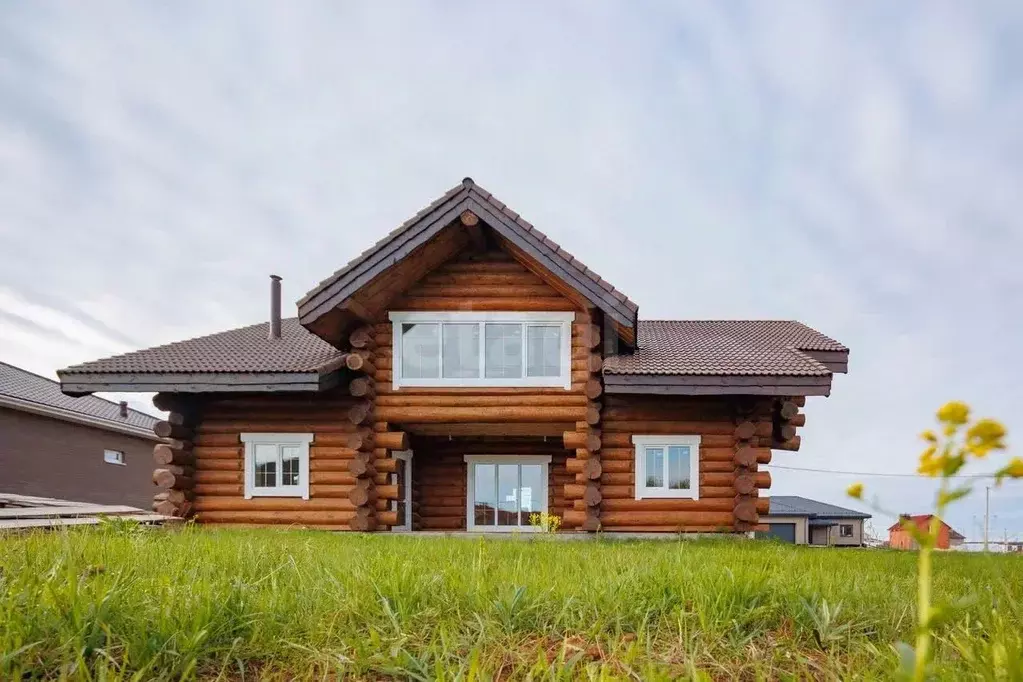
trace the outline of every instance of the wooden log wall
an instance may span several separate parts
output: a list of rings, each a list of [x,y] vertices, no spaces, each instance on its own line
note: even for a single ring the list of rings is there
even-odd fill
[[[376,344],[375,375],[377,393],[376,416],[382,421],[394,424],[430,425],[445,424],[547,424],[552,435],[584,419],[588,403],[586,390],[590,375],[590,352],[581,337],[589,329],[590,317],[583,305],[566,297],[505,252],[504,251],[469,252],[429,273],[388,306],[389,310],[416,311],[428,310],[447,311],[576,311],[576,321],[572,327],[571,390],[559,387],[491,388],[408,387],[393,391],[393,353],[392,324],[384,318],[375,325],[373,338]]]
[[[590,350],[586,358],[587,377],[584,392],[587,398],[587,405],[583,419],[577,422],[574,430],[563,433],[563,446],[572,453],[570,468],[579,470],[574,473],[574,481],[565,486],[564,496],[573,503],[573,511],[564,515],[563,523],[566,528],[575,528],[593,533],[601,528],[600,512],[603,498],[601,479],[603,471],[601,459],[602,437],[601,430],[603,395],[601,344],[601,335],[599,327],[591,322],[578,334],[583,346]],[[576,511],[583,512],[581,516]]]
[[[413,490],[412,501],[416,514],[413,530],[465,530],[467,526],[467,467],[463,455],[552,455],[548,473],[548,511],[559,516],[563,515],[566,503],[564,495],[565,483],[574,479],[565,469],[566,454],[558,437],[524,437],[469,437],[457,438],[416,436],[413,464]]]
[[[194,431],[193,445],[194,465],[194,509],[196,522],[235,525],[292,525],[335,530],[350,530],[360,508],[352,499],[352,493],[365,477],[352,472],[352,464],[362,450],[350,447],[350,439],[358,430],[350,419],[351,411],[361,405],[361,398],[347,395],[346,388],[315,395],[230,395],[206,400]],[[311,432],[315,436],[310,446],[310,500],[289,497],[244,499],[244,447],[239,436],[246,432]],[[377,498],[370,504],[380,525],[385,526],[394,522],[393,513],[387,511],[389,499],[396,497],[398,492],[389,488],[389,473],[378,469],[367,476],[377,488]]]
[[[154,398],[154,403],[159,409],[170,411],[166,420],[159,421],[154,427],[154,433],[165,440],[154,447],[154,465],[153,482],[159,489],[155,495],[152,507],[154,511],[161,514],[183,518],[190,518],[194,512],[196,470],[194,448],[195,427],[199,417],[199,403],[181,400],[168,395],[159,395]]]
[[[736,401],[728,398],[624,395],[609,394],[605,398],[601,414],[600,483],[600,527],[605,531],[710,532],[736,529],[737,436]],[[699,471],[699,499],[635,499],[635,454],[632,435],[701,435]],[[753,472],[750,494],[758,514],[767,512],[768,499],[759,497],[759,490],[769,487],[770,477],[767,472]],[[586,519],[589,505],[578,496],[565,516],[565,523],[579,528]],[[743,456],[753,456],[754,464],[770,462],[769,444],[750,443]],[[773,405],[770,401],[757,401],[745,417],[764,418],[770,427]],[[583,480],[590,480],[585,469],[587,458],[580,457],[567,460],[567,469]]]

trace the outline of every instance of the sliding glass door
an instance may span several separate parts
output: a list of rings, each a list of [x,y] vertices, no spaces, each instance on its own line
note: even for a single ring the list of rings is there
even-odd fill
[[[547,487],[550,456],[485,456],[467,455],[467,529],[473,531],[494,531],[535,530],[530,523],[530,514],[547,511],[548,491]]]

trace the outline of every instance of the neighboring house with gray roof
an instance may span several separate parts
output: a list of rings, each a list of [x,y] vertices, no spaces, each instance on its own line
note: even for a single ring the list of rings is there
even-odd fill
[[[156,447],[157,511],[214,523],[244,525],[289,524],[343,530],[527,530],[532,512],[556,513],[567,530],[743,532],[764,529],[771,449],[798,450],[807,396],[829,396],[834,374],[847,372],[848,348],[797,321],[641,320],[638,305],[468,177],[317,285],[296,303],[297,317],[282,319],[279,278],[271,276],[270,321],[69,367],[58,372],[64,393],[81,396],[97,391],[156,391],[156,403],[172,415],[155,430],[172,441]],[[348,226],[350,241],[363,239],[364,226]],[[665,280],[665,285],[685,291],[690,282]],[[187,313],[189,301],[177,301],[170,309]]]
[[[787,542],[820,546],[864,546],[864,520],[871,518],[869,514],[798,496],[770,496],[770,512],[761,519],[768,525],[768,530],[759,532],[759,536],[777,538]]]
[[[152,498],[152,450],[157,438],[153,432],[157,418],[96,396],[71,397],[62,393],[57,382],[0,361],[0,492],[94,503],[127,505],[148,508]]]

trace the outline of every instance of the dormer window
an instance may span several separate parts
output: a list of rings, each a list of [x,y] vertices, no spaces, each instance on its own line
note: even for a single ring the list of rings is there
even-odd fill
[[[393,387],[411,386],[492,387],[571,387],[571,364],[570,360],[572,312],[499,312],[454,311],[450,312],[390,312],[393,329]]]

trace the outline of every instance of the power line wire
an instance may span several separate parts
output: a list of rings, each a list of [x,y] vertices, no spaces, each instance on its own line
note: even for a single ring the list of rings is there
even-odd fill
[[[895,473],[873,472],[865,472],[830,470],[771,464],[764,465],[769,468],[808,472],[841,475],[847,475],[869,477],[893,477],[916,478],[933,478],[923,474],[915,473]],[[995,474],[975,474],[971,475],[958,475],[952,477],[954,478],[968,478],[972,479],[995,478]]]

